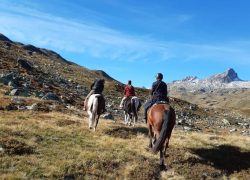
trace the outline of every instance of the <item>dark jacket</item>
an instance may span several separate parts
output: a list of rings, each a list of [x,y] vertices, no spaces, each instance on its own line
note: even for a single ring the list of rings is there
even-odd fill
[[[94,93],[97,94],[102,94],[102,92],[104,88],[104,80],[98,79],[100,80],[95,80],[93,84],[91,86],[91,90],[94,90]]]
[[[156,102],[157,101],[168,101],[167,96],[167,87],[166,83],[160,80],[158,80],[154,82],[152,86],[151,93],[152,97],[152,101]]]

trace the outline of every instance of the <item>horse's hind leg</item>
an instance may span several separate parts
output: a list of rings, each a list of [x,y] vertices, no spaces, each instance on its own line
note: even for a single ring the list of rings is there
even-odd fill
[[[127,123],[127,115],[125,111],[124,112],[124,122],[125,126]]]
[[[166,170],[166,167],[164,163],[164,159],[163,146],[160,150],[160,170]]]
[[[95,121],[94,132],[96,130],[99,120],[100,115],[97,115]]]
[[[166,153],[169,143],[169,138],[168,136],[165,142],[164,151],[163,152],[166,157]]]
[[[152,148],[152,142],[153,134],[152,127],[150,124],[148,128],[149,130],[149,148]]]
[[[135,127],[136,119],[136,117],[134,116],[132,117],[133,121],[133,127]]]
[[[90,114],[89,117],[89,129],[93,128],[92,127],[92,114]]]
[[[91,128],[95,128],[95,126],[94,125],[96,116],[93,112],[91,120]]]
[[[134,122],[133,126],[135,126],[136,121],[137,123],[138,117],[138,116],[136,112],[133,117]]]

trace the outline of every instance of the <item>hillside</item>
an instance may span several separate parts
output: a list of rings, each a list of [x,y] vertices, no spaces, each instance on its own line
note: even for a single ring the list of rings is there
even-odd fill
[[[10,91],[14,89],[18,89],[17,93],[14,95],[43,97],[46,93],[51,92],[55,93],[68,103],[72,105],[80,107],[84,98],[89,91],[90,85],[96,78],[103,78],[106,80],[104,93],[108,97],[114,97],[114,94],[121,97],[123,92],[123,84],[115,80],[102,70],[90,70],[64,59],[58,53],[45,49],[36,47],[32,45],[25,45],[21,43],[17,43],[10,40],[0,33],[0,82],[13,88]],[[18,64],[19,59],[33,68],[27,69],[22,62]],[[143,89],[137,89],[138,94],[143,94],[147,91]],[[144,95],[142,95],[142,99],[146,99]]]

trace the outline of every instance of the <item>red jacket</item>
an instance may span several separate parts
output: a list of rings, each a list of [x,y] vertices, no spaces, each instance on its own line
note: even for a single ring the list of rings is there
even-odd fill
[[[131,85],[126,85],[124,91],[124,95],[127,97],[131,96],[135,96],[135,94],[134,87]]]

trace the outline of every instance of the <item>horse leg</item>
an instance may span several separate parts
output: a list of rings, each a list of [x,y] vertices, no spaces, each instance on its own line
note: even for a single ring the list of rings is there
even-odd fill
[[[149,148],[152,148],[152,141],[153,135],[152,126],[150,125],[148,125],[149,133]]]
[[[164,159],[163,146],[160,150],[160,170],[165,170],[166,168],[166,167],[164,163]]]
[[[134,121],[134,125],[132,126],[135,126],[136,121],[137,123],[138,117],[137,113],[136,111],[133,117]]]
[[[99,119],[100,115],[97,115],[95,121],[94,132],[96,130]]]
[[[94,113],[92,114],[91,123],[91,128],[94,128],[95,127],[94,124],[96,116],[96,114]]]
[[[129,126],[131,126],[132,118],[133,118],[131,114],[129,114]]]
[[[126,126],[127,122],[127,114],[124,110],[124,123]]]
[[[159,131],[155,131],[154,129],[153,142],[153,146],[159,137],[160,136],[160,132]]]
[[[92,127],[91,125],[92,123],[92,115],[93,114],[89,113],[89,129],[93,128]]]
[[[166,158],[166,153],[169,143],[169,138],[168,136],[165,142],[164,151],[164,155]]]

